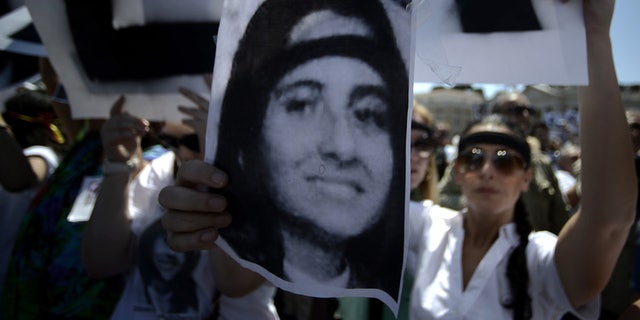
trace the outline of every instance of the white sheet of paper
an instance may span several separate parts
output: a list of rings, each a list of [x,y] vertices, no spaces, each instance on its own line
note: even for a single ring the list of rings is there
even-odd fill
[[[47,53],[43,45],[39,43],[35,43],[11,38],[10,35],[29,25],[32,20],[28,10],[25,6],[23,6],[3,15],[0,19],[0,50],[26,55],[40,57],[46,57]]]
[[[121,94],[125,94],[127,111],[135,115],[149,120],[164,121],[180,121],[186,117],[177,110],[178,105],[194,105],[177,91],[179,87],[186,87],[206,97],[211,89],[206,86],[203,76],[197,75],[189,75],[169,77],[151,81],[127,81],[107,83],[98,83],[89,80],[78,59],[69,29],[63,0],[26,0],[25,2],[34,21],[35,26],[47,50],[50,59],[64,86],[68,96],[72,110],[72,117],[77,119],[108,118],[111,106]]]
[[[449,84],[490,83],[527,84],[582,85],[587,84],[586,44],[581,1],[571,1],[567,3],[551,0],[533,0],[532,4],[543,27],[543,31],[517,32],[500,32],[488,34],[471,34],[462,32],[455,15],[452,1],[444,0],[426,0],[418,2],[414,8],[417,20],[414,82],[443,82]]]

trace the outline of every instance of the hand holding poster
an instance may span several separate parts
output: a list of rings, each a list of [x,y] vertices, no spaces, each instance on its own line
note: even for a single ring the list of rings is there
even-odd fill
[[[224,9],[219,32],[207,142],[207,158],[233,178],[225,190],[233,220],[231,226],[220,230],[219,246],[245,266],[259,273],[276,285],[292,292],[321,297],[354,295],[376,297],[396,309],[403,267],[405,192],[405,149],[409,83],[410,13],[394,2],[362,0],[268,0],[264,1],[228,1]]]

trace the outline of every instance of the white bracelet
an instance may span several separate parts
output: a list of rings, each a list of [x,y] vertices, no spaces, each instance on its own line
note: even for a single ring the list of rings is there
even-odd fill
[[[138,169],[139,161],[136,157],[125,162],[112,162],[106,159],[104,160],[103,165],[103,175],[122,173],[132,174]]]

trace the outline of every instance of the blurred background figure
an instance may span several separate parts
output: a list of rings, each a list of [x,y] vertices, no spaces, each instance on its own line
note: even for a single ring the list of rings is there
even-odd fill
[[[546,123],[542,122],[535,122],[531,127],[529,134],[530,137],[536,138],[539,144],[539,148],[540,152],[548,156],[553,166],[556,164],[556,156],[555,151],[557,151],[557,145],[554,145],[554,141],[550,137],[549,127]]]
[[[445,121],[436,121],[435,128],[435,136],[437,143],[435,154],[436,163],[438,174],[439,179],[443,176],[447,166],[450,164],[455,157],[456,152],[455,148],[452,144],[451,133],[451,126],[449,122]]]
[[[567,143],[559,150],[555,173],[561,191],[568,205],[572,208],[572,212],[577,205],[579,200],[575,192],[577,180],[574,170],[574,166],[580,158],[580,147],[571,143]]]
[[[640,299],[640,227],[639,223],[640,213],[640,197],[636,206],[635,227],[631,228],[629,235],[620,255],[612,275],[602,294],[602,311],[601,318],[605,320],[611,319],[615,319],[636,301],[636,307],[639,305],[636,300]],[[629,128],[633,149],[635,156],[636,179],[640,187],[640,111],[636,109],[628,109],[625,114]]]
[[[122,277],[114,277],[104,280],[94,280],[84,275],[79,250],[81,233],[84,223],[67,221],[67,217],[74,207],[75,201],[82,188],[86,177],[100,176],[101,172],[102,147],[99,132],[104,119],[72,119],[71,114],[71,107],[65,99],[50,100],[69,146],[68,150],[61,159],[57,168],[38,189],[37,193],[23,213],[23,217],[16,234],[3,283],[4,288],[0,308],[0,319],[32,319],[51,318],[104,319],[109,315],[122,292],[124,282]],[[54,70],[47,59],[41,59],[35,65],[39,68],[41,79],[48,97],[63,88]]]
[[[16,93],[6,101],[4,111],[0,117],[0,204],[0,260],[0,298],[2,295],[4,278],[18,228],[31,201],[43,182],[53,173],[66,149],[66,140],[59,127],[59,122],[44,91],[35,84],[28,83],[29,87],[20,87]]]
[[[411,125],[410,154],[410,185],[411,191],[410,200],[416,202],[427,200],[438,204],[439,198],[437,184],[438,180],[437,159],[437,150],[439,143],[433,115],[426,107],[414,101]],[[380,319],[388,320],[396,319],[390,309],[376,299],[356,298],[339,298],[339,312],[342,320],[357,320]],[[403,280],[402,295],[397,319],[409,320],[409,311],[411,291],[413,287],[415,270],[407,268]],[[415,266],[417,262],[418,248],[411,247],[407,256],[407,266]],[[422,218],[418,215],[411,215],[414,211],[409,211],[410,215],[408,216],[410,226],[416,226],[421,224],[414,221]],[[412,236],[418,232],[410,232]],[[416,243],[419,241],[411,241],[408,243]]]

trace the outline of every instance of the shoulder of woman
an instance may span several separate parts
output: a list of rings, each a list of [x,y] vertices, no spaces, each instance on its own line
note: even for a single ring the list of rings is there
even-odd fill
[[[448,220],[460,216],[460,212],[434,204],[431,200],[424,200],[426,201],[417,202],[411,201],[409,210],[411,216],[420,216],[426,218],[436,217],[439,219],[443,219]]]
[[[529,240],[528,251],[531,250],[548,252],[549,251],[553,251],[557,242],[557,236],[549,231],[533,231],[529,236]]]
[[[435,204],[429,200],[430,204],[431,208],[430,207],[431,214],[434,214],[439,216],[443,218],[449,218],[449,219],[461,216],[462,212],[462,211],[452,209]]]
[[[51,167],[55,168],[59,164],[60,158],[58,154],[51,148],[46,146],[41,146],[31,146],[23,150],[23,154],[28,157],[37,156],[43,158],[47,163]]]

